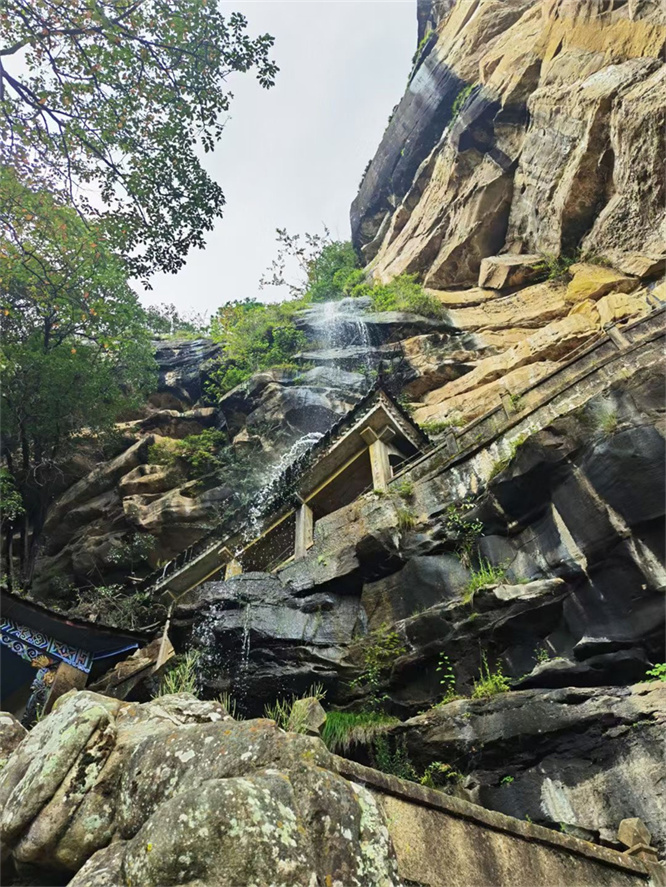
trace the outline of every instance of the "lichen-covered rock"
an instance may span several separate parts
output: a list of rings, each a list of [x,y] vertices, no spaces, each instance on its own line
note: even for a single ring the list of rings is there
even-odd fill
[[[351,887],[400,887],[386,824],[372,795],[334,773],[330,756],[320,740],[279,730],[271,720],[235,722],[217,702],[200,702],[188,694],[162,697],[144,705],[125,703],[85,691],[64,696],[54,712],[41,721],[10,759],[0,777],[2,846],[19,870],[26,865],[43,874],[81,871],[70,883],[79,887],[164,887],[196,883],[205,887],[285,887],[342,884]]]
[[[0,772],[5,765],[10,755],[26,736],[28,732],[15,717],[9,712],[0,712]]]

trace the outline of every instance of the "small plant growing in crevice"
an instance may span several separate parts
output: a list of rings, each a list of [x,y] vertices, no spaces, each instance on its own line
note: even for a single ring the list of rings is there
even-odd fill
[[[404,507],[398,507],[396,511],[397,526],[400,531],[404,532],[412,529],[416,526],[417,520],[416,515],[412,509]]]
[[[472,83],[465,86],[458,93],[453,103],[451,113],[451,122],[456,119],[465,103],[474,89],[476,84]]]
[[[326,694],[322,684],[318,683],[310,686],[306,692],[299,696],[295,695],[276,699],[273,704],[267,704],[264,709],[265,717],[271,719],[283,730],[303,734],[306,730],[306,722],[296,718],[292,719],[292,713],[296,702],[302,699],[313,698],[320,702],[325,698]]]
[[[470,521],[464,515],[475,506],[472,502],[463,500],[460,504],[450,504],[447,508],[444,520],[445,530],[451,535],[457,538],[456,551],[463,565],[469,566],[477,541],[483,530],[483,523],[479,520]]]
[[[420,424],[421,429],[430,436],[436,436],[450,429],[461,427],[465,424],[461,415],[444,420],[428,420]]]
[[[446,654],[440,653],[438,659],[438,664],[436,670],[439,675],[439,682],[444,696],[438,704],[440,706],[462,697],[456,691],[456,678],[454,670],[449,658]]]
[[[386,697],[378,694],[382,682],[390,672],[396,659],[405,653],[406,649],[399,634],[391,630],[387,624],[382,624],[369,635],[364,645],[363,652],[363,670],[359,676],[351,682],[350,687],[366,691],[368,696],[368,704],[371,710],[379,710]]]
[[[617,410],[609,406],[602,406],[596,410],[594,417],[596,430],[606,435],[610,435],[616,432],[619,425],[619,418]]]
[[[481,653],[481,663],[479,671],[479,678],[474,681],[471,698],[476,699],[485,698],[500,694],[509,691],[510,687],[508,678],[504,676],[501,664],[497,664],[495,670],[491,671],[485,652]]]
[[[536,647],[534,653],[537,663],[541,664],[550,661],[551,657],[550,650],[543,644]]]
[[[493,565],[488,561],[483,558],[479,558],[479,567],[471,569],[471,577],[463,593],[463,599],[464,603],[473,603],[474,594],[481,588],[485,586],[501,584],[506,578],[508,566],[506,564],[497,566]]]
[[[423,774],[418,780],[421,785],[432,788],[438,788],[462,781],[464,777],[462,773],[454,768],[449,764],[438,761],[434,761],[427,766]]]
[[[183,656],[179,657],[177,662],[165,673],[161,680],[159,690],[157,695],[160,696],[183,693],[198,695],[198,676],[197,669],[201,654],[196,650],[191,650]]]
[[[651,680],[656,681],[666,681],[666,663],[657,663],[650,669],[646,671],[646,677]]]
[[[513,461],[516,457],[520,449],[528,439],[529,434],[522,434],[509,443],[509,451],[507,457],[501,459],[494,463],[490,470],[488,477],[488,482],[510,466]]]
[[[236,720],[243,720],[243,716],[240,712],[236,698],[232,695],[230,691],[225,691],[218,696],[218,701],[226,710],[230,716]]]
[[[552,281],[566,279],[569,275],[569,268],[579,260],[578,256],[567,256],[543,253],[539,263],[534,266],[534,271],[539,275],[539,279]]]
[[[411,500],[414,495],[414,486],[413,482],[407,479],[404,479],[393,488],[399,497],[405,500]]]
[[[389,737],[385,735],[379,735],[374,740],[372,752],[373,763],[375,768],[387,774],[412,781],[418,781],[418,774],[409,757],[406,746],[406,739],[403,735],[392,743]]]
[[[514,782],[514,777],[510,775],[505,775],[500,781],[500,785],[508,785]]]

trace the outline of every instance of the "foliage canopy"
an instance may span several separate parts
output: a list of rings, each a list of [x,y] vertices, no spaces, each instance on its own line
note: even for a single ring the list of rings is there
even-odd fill
[[[203,167],[196,150],[211,151],[222,132],[232,96],[225,82],[230,73],[254,71],[262,87],[272,87],[277,68],[269,55],[274,41],[270,35],[248,36],[246,19],[236,12],[224,17],[213,0],[83,0],[5,0],[0,17],[0,163],[13,168],[27,185],[55,190],[89,217],[97,217],[111,245],[128,259],[131,274],[145,276],[155,270],[178,271],[191,247],[200,247],[224,204],[224,194]]]

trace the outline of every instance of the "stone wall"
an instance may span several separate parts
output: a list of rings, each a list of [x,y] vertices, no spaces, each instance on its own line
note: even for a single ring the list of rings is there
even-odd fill
[[[644,887],[661,885],[666,871],[660,866],[646,864],[635,858],[501,814],[338,758],[337,763],[340,774],[369,788],[385,813],[397,857],[399,874],[406,882],[424,887],[468,887],[486,885],[518,887],[581,885],[588,887]]]

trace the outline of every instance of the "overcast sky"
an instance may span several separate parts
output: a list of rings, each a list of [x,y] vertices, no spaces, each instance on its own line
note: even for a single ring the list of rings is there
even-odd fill
[[[318,232],[325,223],[337,239],[349,239],[349,209],[367,161],[374,155],[391,112],[403,93],[416,45],[416,0],[257,0],[253,2],[221,1],[223,11],[240,11],[248,17],[250,33],[271,33],[276,39],[274,55],[280,68],[274,88],[264,91],[251,75],[238,75],[229,85],[235,96],[227,126],[214,155],[206,157],[207,168],[222,187],[227,201],[225,214],[209,237],[205,250],[190,253],[186,267],[177,275],[158,275],[153,280],[153,290],[141,297],[146,304],[173,303],[182,311],[211,312],[226,301],[254,295],[268,301],[282,297],[275,289],[258,290],[258,280],[275,255],[275,227],[286,227],[290,233]]]

